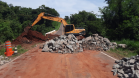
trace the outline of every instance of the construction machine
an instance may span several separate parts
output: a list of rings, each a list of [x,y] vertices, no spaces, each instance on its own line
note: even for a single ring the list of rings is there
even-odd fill
[[[79,35],[85,35],[85,29],[83,28],[75,28],[74,24],[67,24],[67,22],[62,18],[55,16],[51,16],[53,15],[43,12],[42,13],[41,12],[32,24],[31,26],[27,26],[24,30],[26,32],[28,32],[29,28],[30,30],[31,28],[32,27],[37,23],[43,18],[44,19],[55,21],[62,23],[64,26],[64,34],[66,35],[70,34]],[[50,16],[45,16],[45,14],[49,15]]]

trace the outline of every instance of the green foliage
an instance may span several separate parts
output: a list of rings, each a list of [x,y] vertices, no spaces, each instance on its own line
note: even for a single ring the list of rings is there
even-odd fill
[[[127,39],[123,39],[119,41],[116,41],[117,44],[126,44],[127,46],[127,48],[121,50],[129,50],[134,52],[132,53],[138,53],[139,55],[139,48],[138,50],[139,45],[139,41],[131,40]]]
[[[17,51],[18,53],[14,55],[11,56],[13,57],[18,56],[26,52],[27,51],[29,50],[23,49],[21,45],[17,45]],[[14,52],[14,47],[13,50]]]
[[[64,18],[68,24],[70,24],[70,20],[69,16],[65,16],[65,18]]]
[[[116,49],[109,49],[111,50],[107,52],[114,53],[115,53],[123,57],[129,57],[137,55],[137,53],[127,49],[118,48]]]
[[[3,48],[1,49],[0,50],[0,55],[4,55],[4,54],[6,50],[7,49]]]
[[[139,1],[137,0],[106,0],[106,1],[108,5],[109,6],[107,6],[102,9],[100,7],[100,11],[103,15],[102,16],[103,21],[104,19],[103,25],[107,28],[106,32],[107,32],[106,34],[109,38],[114,39],[118,39],[120,40],[124,38],[127,39],[132,39],[139,40],[139,21],[138,23],[139,19],[139,8],[136,7],[139,7]]]
[[[102,25],[102,20],[96,17],[96,15],[90,12],[82,11],[81,11],[77,14],[72,14],[70,17],[70,22],[74,24],[76,28],[77,27],[82,27],[86,29],[86,36],[87,36],[97,33],[101,35],[105,36],[105,29]]]

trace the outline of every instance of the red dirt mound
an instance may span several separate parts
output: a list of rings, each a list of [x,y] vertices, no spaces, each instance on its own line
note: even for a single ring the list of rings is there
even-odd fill
[[[38,42],[45,42],[47,40],[52,39],[59,36],[60,35],[53,35],[49,34],[46,36],[42,35],[42,33],[35,31],[29,30],[28,33],[24,32],[13,41],[12,44],[16,44],[29,43],[33,41]]]

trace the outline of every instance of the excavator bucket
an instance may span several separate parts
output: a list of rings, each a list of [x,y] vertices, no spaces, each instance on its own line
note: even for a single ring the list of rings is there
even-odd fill
[[[24,28],[24,30],[27,34],[28,32],[31,28],[31,26],[28,26]]]

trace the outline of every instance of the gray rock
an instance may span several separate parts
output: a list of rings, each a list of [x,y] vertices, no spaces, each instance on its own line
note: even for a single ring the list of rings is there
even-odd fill
[[[63,44],[66,45],[68,44],[66,40],[64,41],[63,39]]]
[[[90,43],[96,45],[98,43],[94,42],[92,42]]]
[[[58,53],[62,53],[62,51],[60,50],[58,50]]]
[[[115,64],[114,66],[113,64],[113,69],[115,69],[121,67],[117,64]]]
[[[48,42],[54,44],[55,42],[53,39]]]
[[[135,78],[139,78],[139,70],[136,70],[135,74]]]
[[[56,37],[52,40],[57,41],[58,39],[58,37]]]
[[[82,41],[78,41],[79,44],[82,44]]]
[[[135,59],[130,59],[129,61],[132,66],[135,62]]]
[[[72,45],[67,45],[66,47],[69,49],[73,52],[73,48]]]
[[[59,39],[65,39],[67,37],[65,35],[61,35],[60,34]]]
[[[107,39],[109,38],[103,38],[103,41],[107,42],[111,42]]]
[[[100,39],[98,37],[94,37],[94,38],[96,42]]]
[[[122,78],[120,77],[124,76],[120,73],[118,73],[118,77]]]
[[[100,41],[103,42],[103,38],[101,38]]]
[[[53,52],[53,50],[51,49],[49,49],[49,52]]]
[[[0,65],[3,65],[4,63],[4,61],[0,61]]]
[[[69,34],[68,37],[69,41],[70,40],[74,37],[73,34]]]
[[[118,44],[118,47],[125,48],[128,46],[125,44]]]
[[[49,45],[49,49],[52,49],[54,47],[50,46]]]
[[[138,70],[139,70],[139,63],[136,63],[135,65],[135,69]]]
[[[117,47],[117,43],[115,42],[111,42],[114,47]]]
[[[123,74],[124,78],[128,78],[129,77],[128,74]]]
[[[71,41],[69,41],[70,46],[71,45],[75,45],[75,42]]]
[[[90,36],[88,37],[86,37],[85,40],[86,42],[92,39],[92,37]]]
[[[109,49],[106,47],[104,47],[103,50],[106,51]]]
[[[52,50],[55,51],[56,51],[56,47],[53,47]]]
[[[61,46],[58,44],[54,46],[57,48],[59,48]]]
[[[122,74],[123,73],[124,73],[123,69],[118,69],[117,72]]]
[[[135,56],[131,56],[131,59],[135,59]]]
[[[49,50],[48,46],[45,46],[42,50],[42,52],[48,52]]]
[[[92,34],[93,37],[97,37],[99,35],[97,34]]]
[[[113,69],[112,71],[114,76],[115,75],[117,74],[117,69]]]
[[[115,63],[119,63],[120,61],[121,60],[116,60]]]
[[[83,52],[83,48],[81,48],[77,51],[79,52]]]

